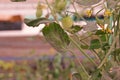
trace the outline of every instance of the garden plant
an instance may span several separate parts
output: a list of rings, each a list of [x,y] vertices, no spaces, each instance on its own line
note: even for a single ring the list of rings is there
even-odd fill
[[[104,0],[100,3],[99,3],[94,6],[92,6],[93,4],[98,2],[100,0],[54,0],[50,3],[49,0],[45,0],[42,4],[39,0],[36,10],[36,18],[34,19],[25,19],[25,23],[29,26],[32,27],[36,27],[40,25],[41,24],[45,24],[45,27],[40,31],[42,32],[44,37],[51,46],[57,50],[58,52],[54,59],[51,59],[46,61],[38,60],[37,63],[37,69],[36,67],[37,75],[42,78],[40,79],[43,80],[120,80],[120,0]],[[101,6],[99,5],[103,5],[103,7],[94,14],[94,12],[96,7]],[[78,22],[82,21],[86,22],[86,25],[82,25]],[[31,75],[32,77],[27,80],[36,80],[38,79],[33,79],[33,75]],[[79,7],[83,7],[83,11],[79,11]],[[46,9],[48,14],[44,14],[44,9]],[[93,18],[94,16],[95,21],[89,20],[89,19]],[[102,17],[102,19],[100,13],[103,12]],[[82,56],[85,58],[83,58],[78,56]],[[31,70],[28,70],[28,74],[29,72]],[[72,10],[71,12],[71,8],[72,6]]]

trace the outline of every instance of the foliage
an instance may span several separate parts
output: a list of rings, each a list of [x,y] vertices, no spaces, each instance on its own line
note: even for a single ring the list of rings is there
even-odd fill
[[[0,64],[0,80],[14,80],[12,79],[19,80],[56,80],[60,79],[59,80],[63,79],[67,80],[71,77],[70,76],[74,75],[76,76],[80,74],[76,73],[72,73],[71,70],[74,71],[76,70],[74,70],[76,66],[72,60],[75,59],[69,56],[67,57],[63,57],[59,54],[57,55],[51,57],[49,56],[43,56],[36,60],[34,58],[31,62],[31,59],[30,61],[26,60],[22,61],[12,61],[6,62],[8,61],[2,61],[1,59]]]
[[[79,0],[55,0],[51,3],[48,2],[48,0],[45,0],[48,10],[48,14],[44,16],[41,16],[41,10],[39,18],[37,15],[37,19],[33,20],[28,20],[30,19],[25,20],[25,23],[29,26],[33,26],[33,27],[37,26],[41,24],[41,23],[46,25],[45,26],[42,30],[43,35],[50,44],[60,53],[65,56],[65,55],[69,55],[71,53],[76,59],[77,63],[74,67],[79,65],[79,67],[74,68],[74,71],[71,67],[67,70],[63,70],[63,72],[62,72],[59,64],[59,60],[53,64],[55,68],[49,72],[49,69],[44,69],[41,74],[45,74],[43,75],[48,77],[46,77],[42,80],[48,80],[48,79],[51,75],[48,74],[52,72],[52,76],[56,78],[53,80],[61,80],[58,75],[62,75],[63,74],[61,73],[71,74],[63,77],[63,75],[62,78],[67,78],[63,80],[68,80],[68,78],[70,78],[69,80],[115,80],[119,80],[117,76],[120,75],[117,71],[113,70],[116,66],[120,67],[120,47],[120,1],[118,0],[113,0],[114,4],[114,6],[110,6],[110,0],[104,0],[94,6],[91,5],[95,3],[94,2],[93,0],[89,0],[90,2],[91,1],[90,5],[88,4],[87,0],[83,1]],[[83,54],[87,60],[93,66],[92,70],[91,68],[86,66],[84,60],[82,61],[81,62],[78,56],[79,55]],[[80,24],[76,25],[76,22],[80,22],[80,20],[84,21],[87,23],[86,27],[89,28],[88,30],[84,29],[84,26]],[[95,18],[95,22],[91,22],[91,23],[86,20],[85,17],[90,18],[92,17],[93,15]],[[98,11],[94,14],[92,13],[94,12],[96,7],[100,7],[98,6],[100,5],[104,6]],[[101,15],[103,15],[103,19],[99,19],[99,13],[101,12],[105,12]],[[98,29],[91,30],[91,29],[96,26],[100,28],[100,30]],[[82,5],[84,11],[79,11],[79,7],[80,9]],[[74,21],[73,17],[77,17],[77,21]],[[79,54],[76,53],[76,48],[79,52]],[[84,32],[85,33],[81,34],[80,34],[83,30]],[[96,25],[92,25],[92,23],[96,23]],[[83,48],[83,46],[87,46],[87,48]],[[75,61],[71,59],[70,61],[73,61],[75,64]],[[45,62],[42,65],[46,66]],[[69,10],[72,8],[74,11]],[[50,18],[52,15],[52,21]],[[87,53],[90,52],[90,55]],[[93,58],[90,56],[93,55]],[[72,79],[72,78],[76,78],[77,79]],[[60,58],[55,58],[58,59]],[[116,74],[118,75],[113,75]]]
[[[48,42],[56,49],[60,52],[62,52],[60,53],[64,52],[64,49],[66,49],[70,42],[70,41],[66,32],[64,32],[64,31],[60,26],[60,25],[56,23],[53,23],[49,24],[50,25],[44,27],[42,30],[43,34]]]

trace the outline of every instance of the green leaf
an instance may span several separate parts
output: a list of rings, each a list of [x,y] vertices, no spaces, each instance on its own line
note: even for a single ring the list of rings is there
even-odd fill
[[[100,35],[100,38],[102,42],[106,42],[107,41],[106,36],[107,35]]]
[[[27,0],[10,0],[13,2],[18,2],[25,1]]]
[[[100,45],[100,41],[98,39],[95,39],[91,40],[89,49],[97,49],[101,47]]]
[[[100,72],[102,71],[98,69],[94,71],[90,80],[101,80],[102,74]]]
[[[95,34],[96,35],[102,35],[107,34],[105,32],[101,30],[97,30]]]
[[[83,29],[84,28],[78,25],[73,25],[75,26],[72,26],[69,32],[74,33],[76,33]]]
[[[25,24],[29,26],[35,27],[40,25],[41,24],[53,22],[45,18],[38,18],[36,19],[24,19]]]
[[[120,55],[120,48],[117,48],[119,49],[115,49],[114,52],[113,50],[111,54],[114,55],[116,52],[117,56]]]
[[[54,22],[52,23],[51,23],[47,26],[45,26],[42,30],[42,32],[47,41],[58,51],[61,52],[65,52],[65,50],[69,44],[70,42],[69,38],[66,32],[62,29],[60,25]]]
[[[90,47],[87,45],[80,45],[82,49],[88,49]]]
[[[110,47],[110,45],[106,42],[104,43],[102,43],[102,47],[100,47],[104,50],[108,50]]]
[[[56,67],[53,73],[53,77],[58,79],[60,75],[60,70],[57,68]]]

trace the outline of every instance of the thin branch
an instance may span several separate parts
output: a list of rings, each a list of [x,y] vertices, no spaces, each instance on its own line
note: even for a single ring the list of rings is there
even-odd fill
[[[92,61],[92,58],[82,50],[82,48],[70,37],[69,37],[72,42],[80,51],[81,53],[82,51],[82,54],[88,58],[96,67],[97,65],[93,59]]]
[[[102,67],[106,61],[108,57],[111,53],[111,51],[112,51],[117,40],[117,36],[118,37],[117,35],[114,39],[112,44],[108,52],[105,56],[104,58],[98,67],[98,69]]]

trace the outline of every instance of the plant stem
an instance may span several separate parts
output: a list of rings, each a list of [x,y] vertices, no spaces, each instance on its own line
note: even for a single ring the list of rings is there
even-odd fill
[[[88,38],[92,35],[94,34],[92,33],[89,34],[89,35],[81,39],[80,40],[80,41],[84,40]]]
[[[74,55],[72,56],[76,56],[75,57],[83,70],[88,77],[89,78],[90,77],[84,66],[82,64],[75,53],[71,50],[68,50]]]
[[[51,8],[49,3],[48,0],[45,0],[47,5],[48,5],[49,10],[50,8],[51,13],[54,18],[55,21],[59,22],[56,17],[54,10]]]
[[[106,61],[108,57],[111,53],[112,49],[113,49],[116,42],[118,36],[117,35],[114,39],[112,44],[108,52],[105,56],[104,58],[98,67],[98,69],[102,67]]]
[[[70,37],[69,37],[73,44],[81,51],[83,55],[87,57],[96,67],[98,65],[93,61],[95,60],[92,60],[90,56],[84,52],[78,44]]]
[[[79,39],[79,36],[77,34],[76,36],[80,41],[81,42],[86,45],[89,46],[88,43],[83,41],[84,39],[89,37],[93,34],[90,34],[90,35],[84,38],[83,40]],[[97,52],[93,49],[91,50],[90,50],[96,58],[100,61],[100,59],[97,54]]]
[[[99,61],[98,62],[102,61],[101,60],[100,57],[99,57],[97,52],[93,49],[92,48],[93,54]]]
[[[74,4],[74,1],[72,0],[72,5],[75,11],[75,14],[76,12],[78,16],[85,21],[87,21],[83,18],[84,17],[80,15],[77,10]]]
[[[117,16],[119,16],[117,20],[118,31],[119,37],[119,48],[120,46],[120,9],[118,13],[119,15]]]

